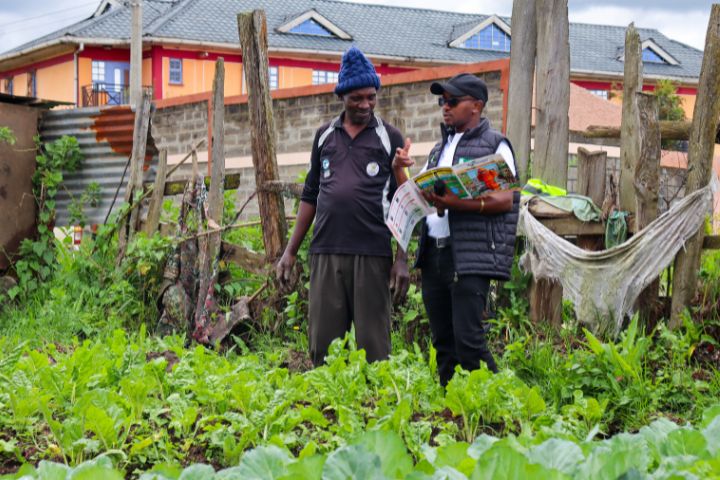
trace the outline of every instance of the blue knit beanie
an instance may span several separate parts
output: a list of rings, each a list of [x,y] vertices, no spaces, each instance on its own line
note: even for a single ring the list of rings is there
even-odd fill
[[[371,87],[380,88],[380,80],[373,65],[357,47],[353,46],[343,54],[340,71],[338,78],[339,80],[334,92],[339,95],[361,88]]]

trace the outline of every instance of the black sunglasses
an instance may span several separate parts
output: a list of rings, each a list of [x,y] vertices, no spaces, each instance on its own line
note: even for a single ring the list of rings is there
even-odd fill
[[[453,108],[463,101],[470,100],[474,99],[471,97],[452,97],[448,98],[440,97],[438,99],[438,106],[442,107],[447,104],[449,107]]]

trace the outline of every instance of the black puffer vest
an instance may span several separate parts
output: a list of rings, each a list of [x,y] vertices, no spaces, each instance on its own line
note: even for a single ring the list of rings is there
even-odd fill
[[[515,251],[515,241],[519,210],[520,192],[515,192],[513,199],[513,207],[510,212],[493,215],[463,212],[447,212],[452,240],[451,247],[457,274],[476,274],[499,280],[509,280]],[[490,123],[486,118],[482,118],[478,126],[464,133],[456,148],[453,160],[453,166],[462,158],[473,159],[495,153],[499,145],[503,140],[511,144],[502,134],[490,128]],[[435,145],[429,155],[428,168],[436,167],[450,132],[442,125],[442,141]],[[423,256],[428,240],[427,225],[423,220],[421,237],[415,266],[422,268]]]

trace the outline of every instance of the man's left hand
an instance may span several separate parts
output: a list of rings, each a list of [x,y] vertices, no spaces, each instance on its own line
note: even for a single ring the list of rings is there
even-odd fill
[[[390,289],[393,296],[393,300],[396,304],[404,301],[409,287],[410,277],[407,262],[405,258],[396,258],[391,270],[390,277]]]

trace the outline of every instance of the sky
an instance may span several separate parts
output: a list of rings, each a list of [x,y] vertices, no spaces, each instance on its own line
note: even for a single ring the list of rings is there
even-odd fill
[[[604,24],[625,26],[634,21],[637,27],[656,28],[669,37],[702,50],[712,0],[569,0],[569,16],[571,22]],[[0,0],[0,53],[43,35],[88,17],[98,5],[100,0]],[[453,2],[443,2],[444,9],[465,13],[511,15],[512,0],[457,0]],[[364,0],[360,3],[387,4],[410,7],[438,9],[438,0]]]

